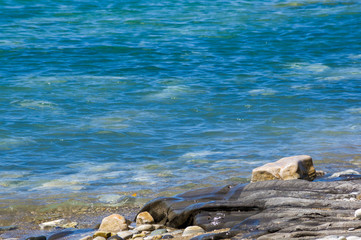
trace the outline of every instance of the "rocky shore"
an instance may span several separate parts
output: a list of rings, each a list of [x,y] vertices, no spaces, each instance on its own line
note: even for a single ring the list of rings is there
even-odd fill
[[[39,224],[39,234],[24,239],[33,240],[79,239],[84,240],[111,240],[122,239],[127,240],[190,239],[194,240],[225,239],[334,239],[361,240],[361,176],[356,170],[351,170],[334,174],[330,177],[323,177],[324,173],[315,170],[311,156],[301,155],[281,159],[275,162],[264,165],[253,170],[251,183],[206,188],[194,190],[171,197],[163,197],[152,200],[143,206],[132,219],[114,212],[103,218],[100,224],[94,228],[80,228],[77,222],[61,219],[57,219]],[[6,233],[11,232],[15,226],[1,226],[0,231],[0,239],[10,239],[14,240],[20,238],[6,238]]]

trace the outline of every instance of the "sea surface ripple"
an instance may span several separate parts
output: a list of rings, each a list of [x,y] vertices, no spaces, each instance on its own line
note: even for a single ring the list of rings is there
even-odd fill
[[[149,197],[171,194],[189,189],[226,183],[247,181],[253,168],[282,157],[301,154],[312,155],[316,168],[330,173],[346,169],[361,170],[361,2],[349,0],[276,0],[264,1],[230,0],[120,1],[106,0],[100,1],[0,0],[0,196],[0,206],[5,208],[19,201],[30,200],[26,204],[35,204],[66,201],[72,199],[88,202],[120,202],[126,196]]]

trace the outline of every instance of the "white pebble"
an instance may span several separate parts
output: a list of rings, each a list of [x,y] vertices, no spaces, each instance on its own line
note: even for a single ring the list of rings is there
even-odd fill
[[[357,210],[356,210],[354,215],[355,217],[356,218],[361,219],[361,208]]]
[[[64,219],[59,219],[57,220],[46,222],[39,224],[39,225],[41,229],[42,230],[46,229],[44,228],[55,227],[59,225],[59,224],[63,223]]]
[[[355,236],[349,236],[345,239],[350,240],[361,240],[361,237]]]

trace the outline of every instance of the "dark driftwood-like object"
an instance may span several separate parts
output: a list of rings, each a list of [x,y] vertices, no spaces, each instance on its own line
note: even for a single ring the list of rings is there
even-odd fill
[[[223,233],[215,234],[205,234],[195,238],[200,239],[220,239],[224,238],[243,239],[313,239],[329,235],[355,235],[361,236],[361,220],[355,219],[354,212],[361,207],[361,179],[357,177],[350,180],[327,182],[311,182],[303,180],[295,180],[283,181],[277,180],[202,189],[192,191],[172,197],[155,199],[146,204],[141,211],[148,211],[154,217],[155,221],[176,228],[183,228],[190,225],[198,225],[209,231],[214,229],[231,228],[231,230]]]

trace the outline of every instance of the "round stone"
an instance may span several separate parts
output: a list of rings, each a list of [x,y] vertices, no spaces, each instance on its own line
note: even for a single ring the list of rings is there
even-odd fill
[[[137,215],[136,220],[136,225],[150,224],[154,223],[154,219],[153,218],[150,214],[149,212],[145,211],[146,212],[142,212]]]
[[[354,214],[355,218],[361,219],[361,208],[357,210],[356,210]]]
[[[204,230],[204,229],[198,226],[191,226],[187,227],[184,231],[182,235],[183,237],[185,236],[189,236],[198,234],[206,232]]]
[[[118,214],[113,214],[109,216],[104,218],[99,228],[99,231],[111,232],[115,233],[121,231],[126,230],[128,229],[128,225],[126,219],[122,216]]]

